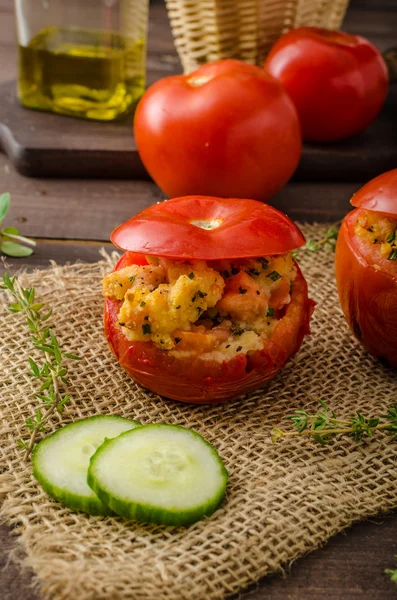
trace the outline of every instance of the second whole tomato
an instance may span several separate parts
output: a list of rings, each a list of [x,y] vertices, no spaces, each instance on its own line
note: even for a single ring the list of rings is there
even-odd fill
[[[263,67],[282,83],[296,106],[301,122],[303,140],[325,142],[343,139],[359,133],[368,127],[377,116],[386,98],[388,87],[388,74],[386,65],[380,52],[365,38],[341,32],[311,27],[303,27],[291,31],[282,36],[273,47]]]
[[[171,197],[193,194],[266,200],[278,191],[289,180],[296,168],[301,154],[302,145],[299,121],[294,105],[279,82],[260,68],[235,60],[223,60],[205,65],[191,74],[164,78],[150,87],[138,105],[134,122],[135,138],[141,158],[150,175],[163,191]]]

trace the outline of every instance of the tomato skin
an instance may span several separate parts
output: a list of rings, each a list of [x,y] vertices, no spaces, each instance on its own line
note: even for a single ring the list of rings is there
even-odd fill
[[[389,217],[394,218],[397,216],[397,169],[393,169],[376,177],[363,186],[351,199],[351,204],[358,208],[375,211]]]
[[[235,60],[227,59],[204,65],[189,75],[167,77],[153,84],[144,95],[138,105],[134,121],[134,135],[141,158],[152,179],[171,197],[194,194],[266,200],[277,192],[293,174],[300,158],[302,146],[299,121],[293,103],[278,82],[260,68]]]
[[[360,209],[356,209],[345,217],[339,232],[336,248],[335,265],[338,290],[341,306],[350,328],[355,336],[371,354],[392,366],[397,368],[397,276],[388,272],[379,264],[374,264],[371,254],[363,251],[363,246],[355,233],[354,228]]]
[[[298,273],[294,283],[291,302],[288,306],[284,317],[275,328],[272,338],[261,351],[257,351],[248,356],[240,354],[234,358],[220,363],[204,361],[198,356],[195,360],[171,357],[168,352],[157,349],[152,342],[130,342],[124,335],[118,324],[119,301],[113,298],[106,298],[104,308],[104,328],[109,345],[121,365],[139,384],[165,397],[185,402],[205,404],[217,403],[243,395],[260,387],[279,372],[289,358],[298,351],[305,335],[309,334],[309,323],[314,304],[308,297],[307,284],[298,266]],[[142,255],[126,252],[117,263],[115,270],[135,263],[142,264]]]
[[[269,205],[252,200],[230,198],[226,199],[203,196],[189,196],[180,198],[175,198],[162,203],[153,205],[139,213],[115,229],[111,235],[112,242],[124,250],[171,258],[213,260],[228,258],[243,258],[285,253],[301,246],[305,243],[305,239],[299,229],[286,215]],[[204,229],[191,223],[217,223],[213,229]]]
[[[282,83],[296,106],[301,122],[303,140],[325,142],[343,139],[359,133],[367,128],[377,116],[386,98],[388,87],[388,71],[381,54],[376,47],[363,37],[312,27],[303,27],[291,31],[282,36],[274,45],[265,61],[264,68]]]

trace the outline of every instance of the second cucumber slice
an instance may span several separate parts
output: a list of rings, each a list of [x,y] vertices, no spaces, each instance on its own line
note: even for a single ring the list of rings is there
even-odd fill
[[[188,525],[214,512],[224,496],[228,477],[228,473],[215,449],[196,432],[177,425],[153,424],[134,429],[104,443],[91,458],[88,474],[88,483],[102,501],[116,513],[127,518],[167,525]]]

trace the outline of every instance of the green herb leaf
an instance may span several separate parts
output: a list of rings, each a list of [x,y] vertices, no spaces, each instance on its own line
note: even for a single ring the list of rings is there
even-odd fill
[[[6,216],[9,210],[10,204],[10,194],[8,193],[3,193],[0,197],[0,222],[2,222]]]
[[[271,280],[275,282],[275,281],[279,280],[282,276],[276,271],[273,271],[266,276],[266,277],[271,279]]]
[[[393,261],[397,260],[397,249],[395,248],[393,248],[388,257],[387,260]]]
[[[388,575],[390,576],[391,581],[397,584],[397,569],[386,569],[384,572]],[[397,559],[397,555],[395,555],[396,560]]]
[[[150,334],[151,332],[151,328],[149,324],[144,324],[143,323],[142,328],[143,335]]]
[[[274,308],[268,308],[266,315],[268,317],[273,317],[274,315]]]
[[[2,229],[1,233],[4,234],[20,235],[19,234],[19,230],[14,227],[7,227],[3,229]]]
[[[33,252],[33,249],[26,246],[23,246],[14,242],[5,240],[0,243],[0,249],[4,254],[8,256],[17,258],[30,256]]]

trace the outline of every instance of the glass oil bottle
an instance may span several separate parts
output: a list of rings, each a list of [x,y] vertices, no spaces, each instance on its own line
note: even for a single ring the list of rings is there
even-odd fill
[[[19,53],[18,98],[23,106],[82,118],[108,121],[121,117],[134,107],[145,90],[145,70],[148,0],[15,0]]]

